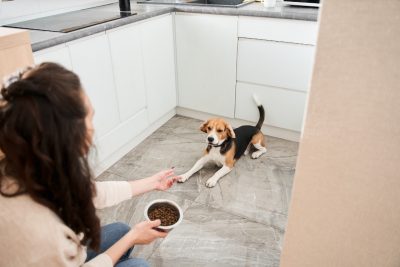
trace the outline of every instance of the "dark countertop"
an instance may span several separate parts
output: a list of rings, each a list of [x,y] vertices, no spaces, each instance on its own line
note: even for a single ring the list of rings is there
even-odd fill
[[[179,5],[138,4],[132,3],[131,7],[132,11],[138,14],[136,15],[112,21],[67,33],[52,32],[35,30],[30,30],[32,49],[34,52],[57,45],[108,30],[121,26],[153,17],[164,14],[175,12],[201,13],[208,14],[265,17],[317,21],[318,15],[318,9],[314,8],[308,8],[284,6],[281,2],[277,2],[277,6],[273,8],[265,8],[260,2],[255,2],[239,8],[199,6]],[[104,11],[103,9],[118,10],[118,3],[100,7]]]

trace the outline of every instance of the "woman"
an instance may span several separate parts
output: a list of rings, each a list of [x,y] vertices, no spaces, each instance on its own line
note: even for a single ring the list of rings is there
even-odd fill
[[[168,234],[152,229],[160,225],[160,221],[142,222],[130,229],[127,225],[116,223],[101,228],[94,209],[114,205],[132,197],[153,190],[166,190],[172,186],[178,177],[168,178],[173,174],[173,170],[164,171],[150,177],[136,181],[94,182],[88,163],[88,153],[92,144],[93,134],[93,109],[81,86],[79,78],[73,73],[54,63],[43,63],[37,67],[27,70],[7,82],[1,90],[2,99],[0,106],[0,149],[4,154],[0,161],[0,266],[16,267],[23,266],[116,266],[120,267],[137,266],[149,266],[142,259],[128,258],[133,246],[137,244],[147,244],[158,238],[163,238]]]

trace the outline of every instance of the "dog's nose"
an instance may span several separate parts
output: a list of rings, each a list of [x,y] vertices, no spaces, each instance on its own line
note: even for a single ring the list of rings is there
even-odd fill
[[[214,138],[213,137],[209,137],[207,138],[209,142],[213,142]]]

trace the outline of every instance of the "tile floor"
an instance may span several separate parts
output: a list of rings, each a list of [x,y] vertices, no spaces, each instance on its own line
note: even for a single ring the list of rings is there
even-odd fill
[[[298,149],[298,143],[271,137],[267,137],[268,152],[255,161],[246,155],[241,158],[232,172],[220,180],[217,186],[211,189],[205,187],[205,181],[217,170],[217,166],[208,165],[183,184],[177,184],[167,192],[152,192],[125,202],[119,205],[99,211],[99,215],[103,224],[120,221],[133,225],[144,220],[143,209],[148,202],[157,198],[167,198],[175,201],[184,209],[184,219],[181,225],[175,229],[163,240],[159,240],[149,245],[135,247],[133,256],[146,258],[152,266],[219,266],[278,266],[285,228]],[[179,116],[175,116],[100,176],[97,180],[132,180],[146,177],[160,170],[174,166],[177,174],[185,173],[201,155],[205,147],[205,135],[199,129],[201,121]]]

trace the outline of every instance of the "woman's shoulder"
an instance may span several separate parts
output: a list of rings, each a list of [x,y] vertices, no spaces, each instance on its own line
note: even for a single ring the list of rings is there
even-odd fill
[[[36,202],[27,194],[18,194],[20,195],[10,196],[0,195],[0,215],[7,217],[6,223],[11,223],[15,226],[19,226],[30,225],[31,230],[37,223],[37,222],[46,224],[56,224],[60,223],[60,221],[54,212],[53,212],[48,208]]]
[[[0,216],[8,219],[4,220],[0,223],[6,224],[4,226],[12,225],[14,227],[28,227],[32,230],[36,228],[39,229],[43,229],[43,227],[39,227],[39,225],[58,225],[62,222],[54,212],[47,207],[36,202],[27,194],[22,193],[20,194],[16,194],[19,190],[18,184],[11,178],[1,180],[0,209]]]
[[[6,254],[0,256],[3,260],[15,258],[20,258],[20,260],[37,258],[47,253],[49,257],[62,260],[67,256],[76,259],[77,262],[83,262],[86,257],[85,249],[80,245],[80,241],[78,236],[60,220],[58,216],[48,208],[36,202],[27,193],[12,197],[7,197],[0,195],[0,226],[0,234],[2,237],[0,244],[1,251]]]

